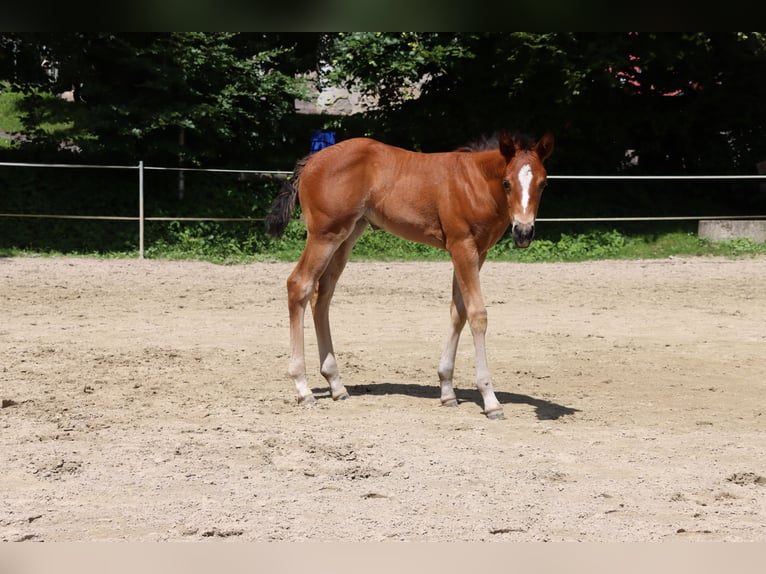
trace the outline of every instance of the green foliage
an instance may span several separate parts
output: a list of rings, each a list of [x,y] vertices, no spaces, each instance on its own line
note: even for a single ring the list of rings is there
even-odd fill
[[[57,145],[63,134],[49,134],[39,128],[43,122],[72,123],[64,138],[82,154],[103,157],[120,157],[123,162],[140,160],[187,165],[224,165],[233,160],[241,164],[253,154],[271,148],[271,141],[284,118],[292,114],[294,98],[306,95],[305,81],[295,77],[284,63],[290,49],[278,35],[180,32],[166,33],[82,33],[18,34],[17,48],[26,54],[44,49],[58,62],[59,76],[56,82],[46,86],[38,70],[16,80],[16,87],[27,94],[21,106],[25,133],[33,137],[29,144],[36,147]],[[76,102],[65,102],[51,94],[72,88],[76,87]],[[42,97],[46,88],[50,97]]]
[[[369,32],[339,33],[326,47],[322,55],[330,65],[322,78],[325,84],[341,84],[377,98],[386,106],[393,107],[413,98],[413,88],[426,76],[435,77],[444,74],[454,61],[464,58],[473,58],[473,54],[461,43],[450,41],[451,34],[404,32],[391,33]]]
[[[12,92],[9,82],[0,82],[0,130],[9,134],[21,131],[22,127],[22,123],[20,120],[17,109],[18,103],[23,97],[22,93]]]
[[[22,136],[22,140],[28,139],[29,133],[25,128],[22,118],[25,97],[22,93],[13,91],[11,83],[0,81],[0,132],[4,132],[4,137],[0,137],[0,148],[12,148],[14,144],[12,137]],[[72,128],[72,122],[41,121],[33,130],[34,134],[42,134],[66,139],[68,130]],[[34,92],[32,97],[54,102],[53,96],[44,92]]]
[[[352,80],[377,98],[382,109],[369,111],[365,125],[368,134],[391,143],[425,151],[449,150],[484,134],[505,128],[537,135],[550,128],[557,137],[557,151],[549,162],[554,172],[608,174],[623,170],[635,173],[751,173],[756,163],[766,158],[766,140],[758,135],[766,130],[766,108],[759,103],[759,94],[766,92],[766,75],[753,72],[766,66],[766,36],[762,33],[526,33],[366,33],[335,35],[328,57],[335,67],[326,77],[330,80]],[[421,97],[404,101],[414,84],[418,85]],[[634,150],[639,165],[626,163],[626,150]]]
[[[178,259],[188,259],[191,253],[194,258],[219,263],[234,263],[244,261],[262,249],[261,240],[255,235],[237,236],[229,232],[223,232],[219,224],[207,222],[197,222],[192,225],[186,225],[176,221],[170,223],[164,231],[163,236],[155,240],[145,251],[145,256],[149,258]]]
[[[562,234],[558,240],[542,239],[536,239],[526,250],[517,250],[513,248],[512,239],[506,238],[491,251],[489,257],[499,260],[538,261],[578,261],[590,259],[601,259],[617,257],[621,255],[628,241],[625,236],[615,230],[608,231],[592,231],[576,235]]]
[[[621,231],[611,228],[586,227],[581,231],[570,233],[550,232],[534,240],[529,248],[522,250],[514,248],[510,235],[502,240],[488,253],[488,260],[527,262],[572,262],[590,260],[617,259],[662,258],[673,256],[698,256],[707,255],[736,256],[766,254],[766,243],[756,243],[748,239],[716,242],[700,239],[695,232],[661,224],[644,224],[641,229],[631,232]],[[368,228],[354,248],[351,255],[351,260],[381,260],[448,261],[450,256],[443,250],[404,240],[383,231],[374,231]],[[269,240],[261,245],[262,251],[249,253],[251,258],[297,261],[305,244],[305,226],[294,218],[288,226],[285,235],[277,240]]]
[[[289,126],[295,119],[293,102],[307,93],[301,73],[319,71],[321,84],[349,84],[376,98],[380,108],[355,117],[314,117],[314,126],[332,124],[342,135],[368,134],[398,145],[431,152],[449,149],[502,128],[537,134],[551,128],[559,141],[550,166],[559,173],[613,173],[621,169],[637,173],[749,173],[766,155],[766,109],[758,99],[766,90],[766,75],[756,72],[766,64],[766,34],[761,32],[685,33],[481,32],[429,33],[425,32],[287,33],[170,32],[166,33],[0,33],[0,79],[13,80],[14,88],[28,95],[23,102],[25,131],[34,137],[31,144],[54,152],[62,140],[86,153],[182,165],[247,165],[252,157],[264,162],[283,162],[273,151],[295,140]],[[58,62],[59,76],[52,84],[38,65],[43,55]],[[68,90],[78,86],[81,99],[71,104],[40,96]],[[55,135],[39,128],[45,122],[67,126]],[[626,149],[641,158],[637,166],[625,162]]]
[[[22,125],[18,117],[16,106],[22,95],[9,91],[9,87],[7,83],[0,83],[0,131],[4,133],[0,140],[0,149],[5,148],[10,148],[12,144],[11,135],[21,130]]]

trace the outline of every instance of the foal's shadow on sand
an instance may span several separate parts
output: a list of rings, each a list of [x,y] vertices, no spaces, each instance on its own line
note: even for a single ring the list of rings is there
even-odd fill
[[[405,384],[399,383],[382,383],[356,385],[345,385],[351,397],[368,394],[378,396],[396,394],[435,400],[439,400],[440,394],[438,385]],[[495,390],[495,394],[501,404],[527,404],[534,407],[536,415],[539,420],[555,420],[568,415],[572,415],[580,410],[552,402],[522,394],[504,392]],[[458,396],[458,403],[473,402],[483,409],[483,403],[480,393],[475,389],[455,389]]]

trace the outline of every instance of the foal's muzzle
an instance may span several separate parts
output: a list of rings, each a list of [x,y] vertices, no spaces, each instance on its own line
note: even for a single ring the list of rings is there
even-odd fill
[[[515,248],[527,248],[530,244],[534,236],[535,227],[533,223],[514,223],[512,227],[512,232]]]

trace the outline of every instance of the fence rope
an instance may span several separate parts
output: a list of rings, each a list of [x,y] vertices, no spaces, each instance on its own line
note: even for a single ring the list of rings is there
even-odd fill
[[[576,218],[535,218],[539,222],[561,222],[565,223],[574,222],[620,222],[643,221],[687,221],[710,220],[755,220],[766,219],[766,215],[701,215],[699,216],[662,216],[640,217],[598,217]],[[0,213],[0,217],[15,218],[29,218],[75,220],[136,221],[142,218],[135,216],[87,216],[69,215]],[[172,221],[187,222],[264,222],[266,217],[238,218],[210,217],[177,217],[163,216],[161,217],[143,217],[144,221],[168,222]]]

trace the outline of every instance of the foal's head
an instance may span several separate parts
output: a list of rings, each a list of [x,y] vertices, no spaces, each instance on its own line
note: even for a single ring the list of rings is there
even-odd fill
[[[514,244],[517,248],[525,248],[529,246],[534,236],[535,220],[543,189],[546,185],[547,173],[543,163],[552,153],[554,145],[553,135],[547,131],[538,142],[518,137],[512,138],[504,131],[499,137],[499,147],[507,163],[503,176],[502,183],[508,197],[509,213],[511,221]]]

